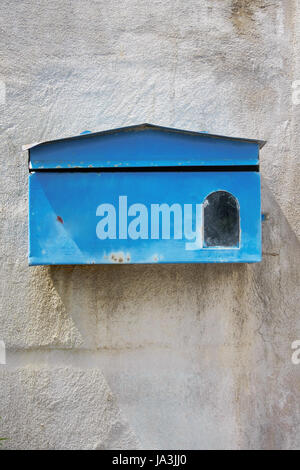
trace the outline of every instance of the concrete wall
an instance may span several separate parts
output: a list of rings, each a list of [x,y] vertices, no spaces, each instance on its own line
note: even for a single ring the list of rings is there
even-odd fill
[[[0,6],[0,76],[2,91],[0,109],[1,139],[0,234],[0,287],[1,291],[0,338],[7,346],[7,365],[0,365],[0,434],[10,438],[3,447],[44,449],[221,448],[300,448],[300,367],[291,363],[291,342],[300,338],[299,239],[300,230],[299,195],[300,106],[292,102],[292,81],[300,79],[300,7],[298,1],[250,0],[124,0],[120,1],[94,0],[2,0]],[[54,267],[27,268],[27,155],[21,151],[22,144],[77,134],[86,129],[94,131],[145,122],[244,137],[267,139],[268,143],[261,153],[264,210],[270,215],[263,225],[264,255],[262,263],[254,265],[189,265]],[[5,83],[6,99],[2,96]]]

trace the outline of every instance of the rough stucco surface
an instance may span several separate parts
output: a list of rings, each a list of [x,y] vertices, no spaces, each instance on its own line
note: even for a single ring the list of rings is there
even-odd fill
[[[187,448],[265,449],[269,448],[300,449],[300,367],[291,363],[291,342],[300,338],[299,240],[300,228],[298,179],[300,105],[292,103],[292,81],[300,79],[300,7],[298,1],[194,0],[188,1],[61,1],[2,0],[0,7],[0,79],[6,84],[6,101],[0,105],[1,149],[0,339],[6,341],[8,365],[0,365],[0,434],[9,437],[4,448],[64,449]],[[85,129],[100,130],[148,121],[174,127],[269,140],[261,155],[261,169],[263,177],[263,209],[270,215],[263,225],[263,262],[255,265],[205,265],[46,267],[27,268],[27,155],[21,151],[22,144],[77,134]]]

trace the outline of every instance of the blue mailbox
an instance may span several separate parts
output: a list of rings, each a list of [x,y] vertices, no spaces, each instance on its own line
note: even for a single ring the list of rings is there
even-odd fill
[[[254,262],[261,261],[261,210],[259,160],[259,149],[264,145],[264,141],[227,137],[144,124],[95,133],[86,133],[75,137],[35,144],[29,148],[29,265],[135,263]]]

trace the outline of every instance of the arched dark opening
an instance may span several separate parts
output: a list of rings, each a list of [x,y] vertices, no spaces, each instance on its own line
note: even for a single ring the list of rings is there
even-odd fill
[[[237,199],[231,194],[225,191],[217,191],[208,195],[204,202],[203,208],[204,226],[204,247],[237,247],[239,244],[239,208]]]

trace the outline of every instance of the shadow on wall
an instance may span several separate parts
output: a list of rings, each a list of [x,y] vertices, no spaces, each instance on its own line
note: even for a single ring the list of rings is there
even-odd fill
[[[182,323],[198,321],[207,313],[212,312],[216,315],[223,315],[225,311],[235,312],[236,321],[239,326],[247,316],[247,308],[245,303],[258,302],[262,309],[261,314],[266,321],[272,311],[272,323],[277,322],[273,312],[279,312],[289,298],[294,305],[294,299],[287,292],[295,287],[293,280],[297,274],[297,264],[295,258],[299,252],[299,242],[265,183],[263,181],[262,198],[262,210],[266,215],[266,219],[263,223],[263,262],[256,264],[205,264],[139,265],[57,266],[48,267],[53,284],[67,311],[71,316],[81,334],[84,348],[109,348],[118,349],[151,345],[169,346],[173,343],[171,331],[178,327],[176,341],[180,339],[179,345],[186,345],[185,332],[181,327]],[[294,275],[290,266],[285,282],[276,278],[288,264],[295,267]],[[150,328],[157,328],[162,332],[154,334]],[[138,328],[146,328],[141,333]],[[275,262],[277,269],[272,268]],[[117,329],[121,335],[116,335]]]

